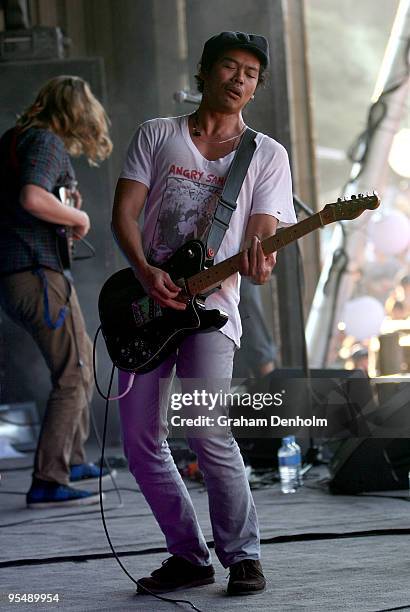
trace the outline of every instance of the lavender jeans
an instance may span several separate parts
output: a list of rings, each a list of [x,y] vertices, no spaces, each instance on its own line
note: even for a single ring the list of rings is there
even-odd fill
[[[168,549],[171,554],[178,555],[197,565],[207,565],[211,563],[211,556],[199,524],[190,496],[173,460],[167,441],[167,409],[174,368],[184,391],[184,379],[207,379],[207,390],[211,380],[218,380],[218,392],[223,378],[223,392],[229,391],[235,344],[219,331],[202,334],[193,334],[184,340],[176,353],[171,355],[154,371],[136,376],[132,389],[119,403],[125,453],[128,459],[129,466],[165,536]],[[200,469],[204,475],[209,498],[209,508],[216,554],[223,566],[227,567],[243,559],[260,559],[259,529],[255,508],[245,473],[243,460],[236,442],[231,434],[220,436],[188,438],[188,443],[197,456]],[[125,390],[129,377],[127,373],[119,371],[119,393]]]

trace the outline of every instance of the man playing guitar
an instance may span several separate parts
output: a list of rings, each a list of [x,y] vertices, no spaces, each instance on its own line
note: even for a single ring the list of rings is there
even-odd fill
[[[113,214],[113,228],[117,239],[144,291],[162,307],[183,310],[185,306],[180,288],[160,266],[185,242],[194,238],[205,241],[225,178],[246,126],[241,112],[253,97],[268,65],[268,45],[265,37],[239,32],[224,32],[206,41],[196,81],[203,100],[193,115],[147,121],[139,127],[130,145],[126,162],[117,186]],[[207,298],[205,307],[223,309],[230,317],[220,331],[193,333],[182,340],[178,348],[151,372],[136,375],[131,391],[120,402],[124,446],[131,470],[164,533],[171,557],[150,576],[139,580],[139,591],[165,592],[215,582],[210,553],[195,514],[191,499],[174,463],[166,441],[167,431],[166,405],[174,365],[183,386],[185,379],[218,380],[217,390],[229,391],[234,352],[240,341],[241,328],[238,310],[240,274],[233,274],[222,283],[222,287]],[[208,489],[210,513],[216,554],[224,567],[229,567],[228,594],[235,595],[257,593],[266,587],[261,565],[258,521],[238,446],[229,431],[225,436],[199,436],[187,439],[196,455]],[[269,279],[275,263],[275,254],[265,256],[259,240],[275,233],[278,223],[284,226],[295,223],[288,156],[283,147],[267,135],[257,133],[256,148],[239,196],[236,209],[214,262],[221,261],[239,252],[243,243],[250,244],[249,254],[242,257],[240,272],[255,283],[262,284]],[[127,387],[128,373],[120,370],[120,393]],[[144,210],[144,222],[141,230],[137,220]],[[160,378],[168,383],[159,385]]]
[[[81,196],[75,187],[76,183],[70,155],[77,157],[83,154],[95,165],[110,155],[112,146],[108,133],[108,121],[102,106],[92,93],[88,84],[78,76],[57,76],[45,83],[32,103],[19,118],[16,125],[5,133],[0,140],[0,304],[11,319],[30,333],[42,353],[50,373],[52,386],[43,420],[35,457],[32,483],[27,495],[27,503],[30,508],[62,507],[98,503],[98,496],[89,491],[75,489],[70,485],[80,480],[89,481],[99,475],[99,467],[86,462],[84,446],[89,434],[89,404],[93,388],[92,363],[92,343],[86,331],[83,317],[74,286],[65,273],[66,264],[58,248],[60,233],[72,232],[74,239],[85,238],[90,228],[90,218],[81,208]],[[70,190],[74,206],[64,206],[58,197],[61,188]]]

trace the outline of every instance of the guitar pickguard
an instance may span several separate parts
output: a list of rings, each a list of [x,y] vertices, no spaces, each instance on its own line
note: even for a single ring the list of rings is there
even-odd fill
[[[137,327],[141,327],[156,318],[160,317],[162,314],[162,310],[159,304],[152,299],[147,296],[145,296],[132,302],[131,306],[135,323]]]

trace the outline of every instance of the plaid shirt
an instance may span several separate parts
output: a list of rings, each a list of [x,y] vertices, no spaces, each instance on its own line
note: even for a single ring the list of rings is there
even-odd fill
[[[76,179],[69,156],[64,147],[63,140],[47,129],[31,128],[20,134],[14,128],[4,134],[0,142],[0,276],[27,269],[31,269],[41,266],[48,267],[60,272],[61,268],[57,247],[56,230],[59,226],[38,219],[23,209],[19,201],[20,190],[25,185],[34,184],[57,196],[60,186],[70,187]]]

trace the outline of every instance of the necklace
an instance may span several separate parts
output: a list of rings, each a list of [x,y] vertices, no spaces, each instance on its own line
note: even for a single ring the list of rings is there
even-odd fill
[[[205,140],[202,138],[200,138],[201,134],[201,131],[198,124],[198,118],[197,111],[195,111],[192,116],[194,125],[192,131],[194,136],[199,138],[203,142],[209,144],[220,144],[228,142],[235,140],[241,136],[244,132],[246,128],[245,124],[239,133],[227,139],[221,140]]]

